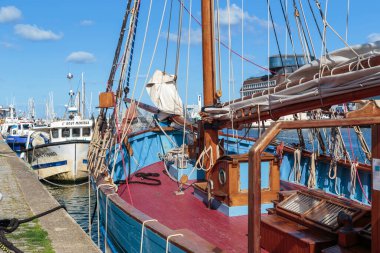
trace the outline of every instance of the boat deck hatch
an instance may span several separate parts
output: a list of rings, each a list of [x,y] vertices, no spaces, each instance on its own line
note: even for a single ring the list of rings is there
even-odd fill
[[[332,230],[336,230],[339,226],[337,217],[340,211],[344,211],[345,213],[353,218],[359,211],[358,209],[351,208],[333,203],[329,201],[324,201],[310,210],[311,211],[307,213],[305,217],[307,219],[315,222]]]
[[[278,207],[287,211],[294,213],[298,215],[302,215],[313,207],[317,205],[321,202],[321,199],[315,197],[310,195],[299,192],[296,192],[278,205]]]

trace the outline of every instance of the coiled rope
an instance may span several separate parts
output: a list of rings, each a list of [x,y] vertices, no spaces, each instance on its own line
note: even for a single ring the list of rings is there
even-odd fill
[[[12,251],[16,253],[21,253],[23,252],[16,247],[11,243],[11,242],[6,239],[5,234],[8,234],[13,232],[22,224],[27,223],[36,219],[44,216],[58,210],[62,208],[66,210],[66,208],[63,204],[58,206],[51,209],[36,215],[23,219],[11,218],[13,219],[4,219],[0,220],[0,249],[1,249],[7,253]]]

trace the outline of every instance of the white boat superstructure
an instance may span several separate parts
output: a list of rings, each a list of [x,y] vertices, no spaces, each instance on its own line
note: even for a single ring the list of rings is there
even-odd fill
[[[86,180],[88,176],[87,169],[87,156],[88,146],[92,137],[92,130],[93,120],[88,120],[77,119],[73,120],[68,120],[52,122],[49,128],[45,129],[49,132],[51,142],[48,144],[40,145],[28,150],[28,160],[32,167],[37,173],[40,178],[50,180],[56,181],[73,182]]]

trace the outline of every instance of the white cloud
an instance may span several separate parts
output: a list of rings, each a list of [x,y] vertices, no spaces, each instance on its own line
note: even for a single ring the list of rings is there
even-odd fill
[[[82,20],[81,22],[80,20],[80,25],[85,26],[90,26],[94,24],[94,21],[90,20]]]
[[[229,23],[232,25],[236,25],[241,24],[243,18],[245,22],[256,24],[262,27],[267,27],[268,23],[268,21],[249,14],[247,11],[243,11],[243,13],[241,8],[235,4],[230,5],[230,15],[228,15],[228,7],[227,5],[224,9],[222,8],[219,9],[219,21],[220,25],[228,25]],[[217,12],[215,12],[215,21],[217,17]]]
[[[26,39],[37,41],[46,40],[57,40],[62,39],[63,35],[62,33],[58,34],[55,33],[50,30],[45,30],[36,26],[36,25],[23,24],[19,24],[14,27],[15,34],[16,34]]]
[[[67,62],[79,63],[80,64],[92,63],[96,61],[96,60],[95,56],[91,53],[82,51],[78,51],[76,52],[72,52],[66,59]]]
[[[371,34],[367,37],[367,38],[369,42],[373,42],[380,41],[380,33],[373,33]]]
[[[190,34],[190,44],[200,44],[202,41],[202,34],[201,29],[197,28],[199,29],[191,29]],[[186,44],[188,43],[188,38],[189,38],[187,29],[183,29],[181,39],[181,43]],[[178,37],[177,34],[173,33],[169,33],[169,40],[175,42],[177,42]],[[161,37],[165,38],[167,37],[167,33],[165,32],[164,31],[161,35]]]
[[[15,48],[15,45],[11,43],[3,41],[1,43],[0,41],[0,45],[5,48]]]
[[[3,7],[0,7],[0,23],[10,22],[13,21],[17,20],[21,18],[22,14],[20,10],[14,6],[7,6]]]

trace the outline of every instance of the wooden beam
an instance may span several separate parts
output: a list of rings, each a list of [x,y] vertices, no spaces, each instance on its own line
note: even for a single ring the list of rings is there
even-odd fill
[[[156,114],[159,113],[159,109],[156,107],[140,102],[136,102],[136,100],[133,100],[129,98],[125,98],[124,101],[124,102],[129,103],[135,102],[137,106],[138,107],[148,112]]]
[[[318,108],[330,106],[338,104],[380,95],[380,85],[374,87],[363,90],[359,90],[353,92],[349,90],[344,94],[331,96],[325,98],[315,97],[315,100],[304,102],[298,103],[271,110],[271,114],[269,111],[261,111],[260,116],[260,120],[272,119],[276,120],[282,116],[313,110]],[[256,112],[250,114],[250,115],[234,119],[234,128],[238,128],[242,124],[246,124],[258,121],[258,116]],[[231,128],[231,122],[230,118],[225,120],[220,120],[221,125],[220,128]],[[253,109],[254,107],[250,108]]]
[[[261,203],[261,154],[265,148],[277,135],[281,130],[281,128],[279,128],[279,124],[272,124],[269,128],[257,141],[252,147],[249,152],[249,170],[248,177],[249,175],[248,196],[248,253],[260,253],[261,251],[260,243]]]
[[[373,180],[372,187],[372,202],[371,221],[372,227],[371,252],[376,253],[380,252],[380,191],[374,187],[374,180],[377,180],[373,174],[372,179]],[[379,159],[380,159],[380,125],[378,124],[372,126],[372,137],[371,141],[372,149],[372,159]],[[373,160],[372,161],[372,165],[374,166]]]
[[[373,150],[374,157],[380,157],[380,137],[378,141],[377,139],[380,135],[380,117],[367,117],[363,118],[350,118],[334,120],[293,121],[291,122],[276,122],[269,127],[265,132],[255,143],[249,150],[249,170],[248,174],[249,178],[248,193],[248,253],[261,253],[260,240],[260,236],[261,230],[260,226],[261,220],[261,154],[264,150],[278,134],[282,130],[286,129],[309,128],[316,128],[340,126],[367,125],[376,125],[376,129],[373,133],[372,138],[376,137],[376,142],[372,144]],[[380,242],[378,239],[380,235],[380,192],[374,192],[372,206],[376,212],[375,217],[372,208],[372,227],[376,229],[375,233],[372,229],[372,235],[375,240],[372,240],[372,252],[380,252]],[[376,154],[374,149],[376,149]]]

